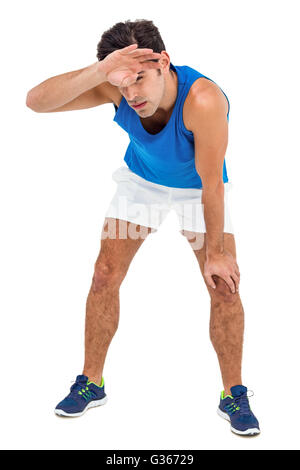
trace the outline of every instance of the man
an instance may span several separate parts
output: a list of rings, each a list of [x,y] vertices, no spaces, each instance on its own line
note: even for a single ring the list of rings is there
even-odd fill
[[[224,92],[209,78],[187,66],[173,66],[159,32],[151,21],[140,20],[133,22],[118,23],[104,33],[97,47],[97,62],[80,70],[53,77],[29,91],[26,104],[36,112],[54,112],[83,109],[107,103],[115,104],[115,120],[131,137],[124,159],[126,163],[112,174],[119,186],[107,211],[101,236],[101,247],[87,301],[85,339],[85,362],[82,374],[78,376],[68,396],[57,405],[55,412],[61,416],[81,416],[88,408],[104,404],[107,399],[104,389],[103,367],[108,348],[117,328],[119,317],[119,289],[134,256],[150,232],[155,232],[170,209],[174,208],[178,215],[181,228],[195,254],[211,299],[210,338],[218,356],[224,387],[218,409],[220,415],[231,422],[231,430],[238,434],[252,435],[260,433],[258,422],[249,407],[246,387],[242,385],[241,370],[244,318],[243,308],[239,294],[240,274],[236,259],[235,241],[226,196],[229,185],[225,160],[228,137],[229,102]]]

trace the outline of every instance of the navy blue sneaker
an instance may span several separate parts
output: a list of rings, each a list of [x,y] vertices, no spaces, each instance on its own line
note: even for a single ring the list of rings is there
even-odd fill
[[[235,433],[241,435],[247,435],[252,436],[260,433],[259,423],[250,408],[247,393],[247,388],[242,385],[237,385],[231,388],[231,395],[224,396],[224,391],[222,391],[218,410],[218,414],[223,418],[231,422],[231,430]]]
[[[69,395],[56,406],[55,413],[60,416],[75,417],[81,416],[90,408],[103,405],[107,402],[107,396],[104,390],[104,380],[103,376],[100,386],[88,380],[88,378],[84,375],[78,375],[75,382],[71,387]]]

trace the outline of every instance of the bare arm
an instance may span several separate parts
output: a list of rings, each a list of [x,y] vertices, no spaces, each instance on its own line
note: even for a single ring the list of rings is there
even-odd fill
[[[152,49],[144,48],[138,49],[136,44],[132,44],[128,46],[114,51],[106,56],[104,60],[95,63],[82,69],[49,78],[29,91],[27,95],[26,105],[33,110],[37,112],[53,112],[88,108],[102,104],[113,102],[112,96],[116,94],[116,87],[121,86],[128,86],[136,80],[140,71],[152,68],[159,68],[160,64],[153,61],[160,58],[160,53],[153,53]]]
[[[26,105],[33,110],[37,112],[52,112],[73,110],[93,107],[102,104],[112,102],[110,95],[111,84],[107,82],[105,74],[101,67],[101,62],[96,62],[90,66],[49,78],[29,91],[27,95]]]
[[[206,229],[206,252],[205,275],[207,281],[210,286],[216,288],[212,277],[213,273],[223,278],[234,293],[238,289],[239,279],[239,272],[237,264],[231,254],[224,250],[224,197],[223,166],[228,140],[227,103],[224,99],[221,91],[213,85],[199,95],[195,94],[190,109],[189,126],[194,135],[195,153],[195,166],[203,184],[202,199]]]
[[[223,251],[224,206],[223,164],[228,140],[228,125],[226,115],[226,107],[223,99],[219,94],[215,87],[209,87],[200,94],[195,93],[190,107],[189,124],[194,136],[195,152],[195,166],[198,173],[201,178],[203,187],[202,198],[204,209],[205,222],[207,227],[207,254]]]

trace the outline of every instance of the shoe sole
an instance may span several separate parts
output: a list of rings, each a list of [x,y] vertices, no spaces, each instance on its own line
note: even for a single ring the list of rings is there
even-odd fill
[[[236,434],[241,435],[245,435],[252,436],[260,434],[260,430],[257,428],[250,428],[245,431],[242,431],[238,430],[231,426],[231,431]],[[224,419],[230,422],[230,419],[226,412],[222,412],[218,407],[217,411],[218,415]]]
[[[105,396],[105,397],[99,400],[95,400],[90,402],[82,412],[78,413],[68,413],[60,409],[56,409],[54,410],[56,415],[64,417],[79,417],[83,415],[88,409],[96,407],[103,405],[107,402],[107,396]]]

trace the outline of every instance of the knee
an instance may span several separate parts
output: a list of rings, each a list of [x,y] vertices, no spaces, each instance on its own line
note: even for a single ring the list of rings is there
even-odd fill
[[[231,304],[236,302],[239,298],[239,294],[238,292],[232,293],[232,292],[228,285],[223,279],[218,276],[213,275],[213,279],[216,285],[216,289],[210,289],[212,290],[211,295],[211,300],[215,303],[227,303]]]
[[[92,282],[92,289],[94,293],[102,290],[108,288],[112,288],[120,286],[122,275],[116,267],[105,261],[100,262],[96,262]]]

